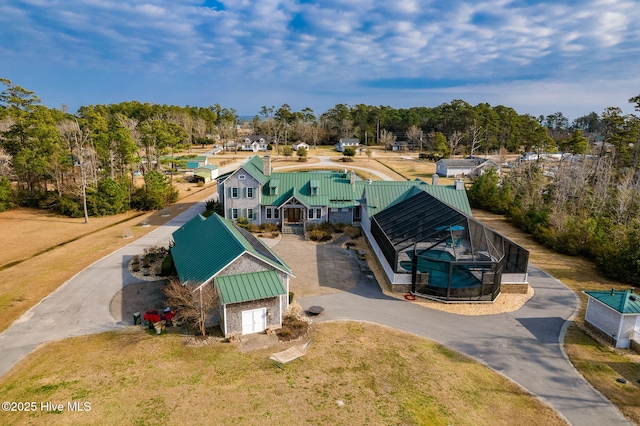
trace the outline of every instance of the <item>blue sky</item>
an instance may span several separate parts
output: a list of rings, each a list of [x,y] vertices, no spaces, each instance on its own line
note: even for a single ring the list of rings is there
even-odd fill
[[[50,108],[66,104],[72,112],[82,105],[115,103],[131,100],[145,102],[205,106],[218,103],[243,115],[256,115],[261,106],[289,104],[295,111],[309,106],[318,114],[340,103],[382,105],[395,107],[434,106],[460,98],[474,105],[481,102],[514,107],[519,113],[550,114],[560,110],[570,119],[611,106],[621,107],[626,114],[634,111],[627,99],[640,93],[640,0],[570,0],[566,1],[492,0],[483,2],[460,0],[151,0],[147,1],[93,0],[4,0],[0,5],[0,76],[35,92]]]

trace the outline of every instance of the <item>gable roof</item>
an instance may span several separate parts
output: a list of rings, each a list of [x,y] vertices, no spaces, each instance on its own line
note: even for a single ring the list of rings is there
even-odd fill
[[[397,204],[415,195],[419,192],[425,192],[433,196],[452,207],[468,215],[472,215],[471,208],[465,190],[456,190],[454,185],[432,185],[420,180],[413,181],[374,181],[370,183],[358,183],[364,193],[369,217],[373,215]]]
[[[274,270],[263,271],[241,274],[222,276],[215,278],[216,287],[220,297],[221,304],[237,303],[274,297],[287,293],[277,274]]]
[[[611,291],[585,291],[584,293],[596,300],[623,314],[640,314],[640,295],[634,293],[630,290],[622,291],[609,290]]]
[[[179,278],[182,282],[205,283],[225,268],[242,254],[247,253],[259,259],[269,265],[288,274],[293,275],[290,268],[273,252],[250,233],[237,227],[233,223],[215,214],[206,219],[199,214],[172,234],[175,244],[171,251]]]
[[[486,159],[473,158],[471,159],[442,159],[438,161],[444,164],[449,168],[464,168],[475,167],[487,161]]]
[[[263,185],[269,180],[269,177],[264,175],[264,162],[260,156],[255,155],[250,157],[242,164],[238,170],[243,169]]]

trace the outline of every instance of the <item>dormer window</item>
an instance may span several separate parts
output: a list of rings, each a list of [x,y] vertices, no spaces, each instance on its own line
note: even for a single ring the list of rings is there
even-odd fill
[[[269,183],[269,195],[277,195],[278,193],[278,188],[279,180],[275,179],[277,180],[271,180]]]
[[[310,183],[310,191],[311,195],[318,195],[319,191],[319,181],[317,180],[311,180]]]

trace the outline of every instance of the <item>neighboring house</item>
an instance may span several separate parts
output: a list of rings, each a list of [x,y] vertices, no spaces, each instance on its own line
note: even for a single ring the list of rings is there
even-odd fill
[[[413,141],[409,141],[403,140],[405,141],[397,141],[393,143],[392,150],[395,151],[405,151],[409,150],[410,151],[414,150],[415,146]]]
[[[436,173],[440,176],[444,177],[467,176],[477,176],[481,174],[489,168],[494,167],[499,173],[500,167],[498,163],[482,158],[468,158],[466,159],[441,159],[436,164]]]
[[[218,167],[211,165],[203,165],[205,166],[197,167],[194,171],[194,179],[197,181],[201,181],[205,183],[205,184],[209,183],[214,180],[218,177]]]
[[[268,151],[268,137],[261,135],[248,135],[243,138],[239,144],[242,151],[248,151],[257,152],[262,151]]]
[[[206,285],[214,285],[219,295],[219,304],[221,328],[225,336],[263,332],[268,328],[281,328],[283,315],[288,306],[289,278],[294,276],[290,268],[274,253],[252,234],[238,227],[231,222],[213,213],[208,219],[198,215],[173,233],[174,245],[171,252],[180,281],[195,291]]]
[[[297,151],[299,147],[303,147],[304,148],[308,151],[310,147],[307,143],[303,142],[297,142],[293,144],[292,145],[293,150]]]
[[[527,152],[521,157],[521,161],[535,161],[539,160],[560,161],[564,155],[561,153],[553,153],[543,152],[539,153],[533,152]]]
[[[356,148],[360,146],[359,141],[357,138],[341,138],[338,143],[334,145],[336,150],[340,152],[343,152],[345,147],[354,147]]]
[[[588,296],[588,303],[585,316],[585,321],[601,333],[613,343],[616,348],[628,348],[632,345],[632,341],[635,341],[637,346],[640,347],[640,300],[634,290],[618,291],[612,289],[608,291],[587,291],[583,292]]]

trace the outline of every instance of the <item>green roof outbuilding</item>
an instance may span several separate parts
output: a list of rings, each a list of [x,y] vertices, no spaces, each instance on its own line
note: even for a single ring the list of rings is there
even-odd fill
[[[275,270],[264,271],[233,275],[226,276],[222,276],[215,278],[216,286],[218,290],[221,304],[225,304],[237,303],[268,298],[286,294],[286,291],[279,278]]]
[[[623,314],[640,314],[640,296],[631,290],[620,291],[610,290],[608,291],[585,291],[584,293],[596,300]]]

